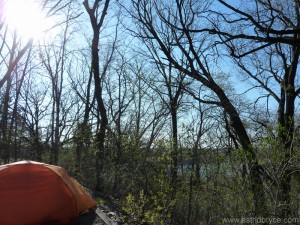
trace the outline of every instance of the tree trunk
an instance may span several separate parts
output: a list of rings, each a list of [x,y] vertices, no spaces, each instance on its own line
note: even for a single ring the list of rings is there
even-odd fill
[[[291,184],[293,169],[289,166],[291,158],[293,157],[293,140],[295,128],[294,120],[295,106],[295,100],[297,96],[295,92],[295,77],[296,77],[300,51],[300,47],[293,47],[293,51],[291,65],[286,69],[284,77],[281,91],[281,95],[282,99],[279,105],[278,114],[278,129],[279,137],[284,148],[284,158],[281,164],[281,169],[283,170],[283,174],[280,185],[279,184],[280,189],[279,200],[281,206],[280,212],[280,216],[284,218],[290,217],[292,213],[290,208],[291,200]]]
[[[1,127],[2,131],[2,135],[1,146],[4,150],[4,156],[3,158],[5,163],[9,163],[10,159],[10,140],[8,139],[9,135],[8,117],[9,111],[10,92],[11,88],[11,81],[12,83],[11,77],[8,77],[7,80],[6,89],[3,102],[4,100],[2,111]]]
[[[260,170],[261,166],[259,165],[257,157],[254,151],[254,147],[252,145],[246,130],[243,124],[237,111],[222,89],[214,82],[210,82],[210,88],[216,93],[220,100],[221,105],[228,114],[230,118],[230,125],[233,129],[238,138],[239,142],[245,153],[247,158],[249,169],[250,167],[250,178],[253,197],[255,208],[255,213],[259,215],[261,213],[266,213],[266,205],[264,192],[263,181],[261,175],[262,171]]]
[[[101,14],[99,22],[97,20],[99,17],[98,12],[100,4],[99,0],[94,1],[93,7],[89,7],[89,2],[86,0],[83,3],[83,4],[90,18],[91,23],[93,31],[93,36],[91,48],[92,58],[92,71],[94,76],[95,90],[94,94],[97,102],[97,108],[99,112],[100,118],[97,119],[100,120],[100,127],[96,135],[97,146],[96,159],[96,190],[101,191],[103,190],[103,162],[105,137],[106,137],[106,130],[108,122],[107,114],[103,99],[102,92],[102,83],[100,74],[99,57],[99,52],[98,45],[99,47],[100,29],[103,24],[106,15],[110,0],[106,0],[104,4],[103,10]]]
[[[104,154],[104,145],[106,133],[106,129],[108,122],[108,120],[106,110],[102,96],[102,84],[100,76],[99,63],[99,52],[98,54],[99,37],[100,35],[99,30],[94,30],[94,35],[92,43],[92,66],[94,78],[95,88],[95,92],[94,92],[97,103],[98,108],[100,115],[100,127],[96,135],[97,144],[96,163],[96,189],[100,191],[102,190],[103,186],[103,180],[102,176],[103,170],[103,159],[102,161]]]
[[[171,109],[171,113],[172,133],[172,146],[171,157],[172,161],[171,172],[171,179],[172,195],[172,199],[175,199],[176,195],[176,190],[178,175],[178,137],[177,118],[177,99],[175,99],[171,98],[171,103],[170,107]]]
[[[78,133],[76,143],[76,150],[75,163],[75,175],[79,175],[81,168],[82,151],[86,142],[87,144],[89,141],[90,136],[87,135],[87,132],[90,132],[89,123],[89,117],[91,109],[90,102],[90,94],[91,96],[90,90],[93,74],[91,69],[89,76],[88,84],[87,87],[86,91],[87,91],[85,107],[84,114],[83,122],[78,124]]]

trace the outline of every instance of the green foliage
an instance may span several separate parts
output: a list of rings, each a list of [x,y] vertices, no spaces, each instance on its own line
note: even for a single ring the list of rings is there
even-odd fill
[[[98,204],[102,205],[106,205],[108,203],[107,200],[104,199],[98,196],[98,197],[95,198],[95,200],[96,200]]]
[[[247,163],[249,160],[250,153],[246,151],[245,150],[240,148],[241,149],[235,149],[232,154],[233,159],[232,157],[233,162],[237,163],[238,162],[242,164],[243,163]]]
[[[158,192],[157,194],[149,196],[146,195],[142,189],[137,197],[131,194],[128,194],[125,199],[123,209],[125,211],[134,218],[141,224],[145,222],[155,225],[162,225],[169,224],[171,213],[167,210],[175,203],[169,201],[167,194],[163,192]]]

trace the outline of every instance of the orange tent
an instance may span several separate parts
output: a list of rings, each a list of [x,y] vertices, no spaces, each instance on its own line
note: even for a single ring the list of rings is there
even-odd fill
[[[0,166],[0,225],[35,225],[50,224],[61,225],[74,224],[80,213],[96,206],[96,202],[84,192],[76,181],[70,177],[64,169],[60,167],[32,161],[22,161]]]

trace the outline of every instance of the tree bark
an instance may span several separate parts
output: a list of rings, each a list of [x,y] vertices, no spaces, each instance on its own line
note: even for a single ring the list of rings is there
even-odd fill
[[[92,69],[95,86],[94,94],[97,102],[97,108],[99,111],[100,118],[97,119],[101,120],[100,127],[96,135],[97,146],[96,159],[96,190],[101,191],[103,190],[103,158],[105,150],[104,146],[106,134],[106,130],[108,123],[107,113],[106,110],[102,94],[102,83],[100,74],[99,57],[99,49],[100,29],[103,24],[105,16],[106,16],[110,0],[106,0],[104,4],[103,10],[101,14],[99,22],[97,21],[98,15],[98,9],[100,5],[100,0],[95,0],[92,9],[89,5],[89,1],[85,0],[83,4],[89,16],[93,31],[93,36],[91,48],[92,58]]]
[[[290,205],[291,201],[291,182],[292,178],[293,170],[289,165],[294,153],[293,148],[293,143],[295,127],[294,117],[295,111],[295,100],[297,96],[295,89],[295,81],[299,59],[300,51],[300,47],[293,47],[291,65],[286,69],[281,90],[282,95],[283,99],[281,99],[278,110],[278,131],[279,137],[284,148],[284,159],[282,160],[281,167],[283,173],[280,185],[280,192],[279,199],[280,203],[283,207],[280,213],[282,217],[288,217],[292,214]]]

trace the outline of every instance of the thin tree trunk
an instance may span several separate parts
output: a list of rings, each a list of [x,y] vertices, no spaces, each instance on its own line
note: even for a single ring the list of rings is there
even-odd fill
[[[3,109],[2,114],[1,126],[2,132],[2,146],[4,150],[4,156],[3,158],[5,163],[9,163],[11,154],[10,149],[9,131],[8,122],[9,104],[10,98],[11,81],[11,77],[10,76],[7,80],[6,89],[4,97]]]
[[[280,212],[280,216],[284,218],[290,217],[292,213],[291,208],[291,194],[290,196],[291,189],[291,185],[292,175],[293,169],[289,166],[291,158],[293,157],[293,142],[295,126],[294,122],[295,104],[295,100],[297,96],[295,92],[295,77],[296,77],[300,51],[300,47],[293,47],[292,62],[285,72],[283,83],[283,87],[281,91],[281,95],[282,99],[279,105],[278,114],[278,121],[279,137],[281,141],[284,148],[285,155],[281,165],[281,169],[283,170],[283,174],[280,185],[280,190],[279,201],[281,206],[283,206]]]
[[[173,200],[176,196],[177,183],[178,175],[178,138],[177,111],[177,98],[176,100],[172,98],[171,98],[173,102],[171,102],[171,107],[170,105],[171,110],[171,114],[172,132],[172,148],[171,157],[172,161],[171,172],[171,177],[172,194],[172,198]]]
[[[97,146],[96,159],[96,190],[101,191],[103,190],[103,159],[105,151],[104,146],[106,134],[106,130],[108,122],[107,114],[102,94],[102,83],[100,74],[99,57],[99,48],[100,29],[102,26],[106,15],[110,0],[105,1],[103,10],[101,14],[99,22],[97,20],[98,16],[98,9],[100,5],[100,0],[95,0],[92,8],[89,6],[89,2],[86,0],[83,3],[86,10],[89,15],[93,31],[93,36],[91,48],[92,58],[92,69],[94,77],[95,89],[94,95],[97,102],[97,108],[100,114],[100,118],[97,119],[100,120],[100,127],[96,135]]]
[[[7,139],[11,140],[12,132],[14,128],[15,134],[14,133],[15,138],[14,138],[15,140],[13,146],[14,151],[13,152],[13,157],[15,162],[17,159],[17,145],[16,141],[17,137],[17,131],[18,127],[17,120],[16,121],[18,106],[19,98],[21,90],[24,80],[26,74],[29,61],[31,54],[31,47],[27,56],[27,57],[23,71],[21,77],[19,81],[19,85],[16,85],[16,95],[14,104],[13,109],[12,117],[10,125],[9,134],[9,138]]]
[[[91,137],[87,136],[87,132],[89,132],[89,117],[91,109],[90,102],[90,95],[91,95],[90,91],[93,74],[91,69],[89,76],[89,80],[88,80],[86,100],[84,114],[83,122],[82,123],[78,125],[78,139],[76,143],[75,170],[75,174],[78,176],[81,170],[81,166],[82,152],[85,143],[89,142],[88,138],[90,138]]]

